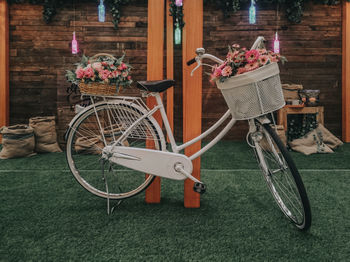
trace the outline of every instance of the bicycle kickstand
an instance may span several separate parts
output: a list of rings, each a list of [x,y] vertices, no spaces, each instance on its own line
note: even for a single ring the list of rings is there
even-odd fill
[[[119,206],[121,204],[122,200],[119,200],[117,204],[110,209],[110,202],[109,191],[107,178],[105,174],[104,169],[105,164],[107,161],[105,159],[101,158],[100,160],[101,166],[102,178],[105,183],[106,190],[107,196],[107,214],[109,215],[114,212],[115,207]],[[112,168],[110,164],[108,169],[110,173],[112,170]]]
[[[185,171],[183,166],[181,163],[177,163],[174,167],[176,171],[184,175],[191,180],[195,182],[194,183],[193,190],[198,193],[201,194],[205,193],[206,191],[206,185],[196,178],[186,171]]]

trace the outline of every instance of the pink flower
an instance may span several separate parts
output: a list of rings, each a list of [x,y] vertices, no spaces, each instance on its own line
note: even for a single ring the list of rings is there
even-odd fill
[[[94,76],[94,72],[93,68],[89,67],[86,67],[84,70],[84,77],[89,78],[93,78]]]
[[[267,52],[267,50],[263,48],[264,49],[258,49],[258,51],[260,55],[268,53]]]
[[[267,55],[260,55],[260,58],[259,56],[258,62],[262,65],[266,65],[269,61],[269,56]]]
[[[222,70],[220,68],[216,68],[213,74],[214,78],[216,78],[221,76]]]
[[[131,80],[131,76],[129,74],[127,77],[127,80],[131,81],[129,80]]]
[[[228,56],[226,57],[228,62],[230,62],[234,60],[232,59],[236,58],[234,57],[238,55],[239,51],[233,51],[235,52],[230,52],[226,55]]]
[[[108,78],[110,74],[110,71],[106,70],[101,70],[99,73],[99,77],[103,80],[109,79]]]
[[[125,72],[122,72],[122,77],[124,77],[124,78],[128,76],[128,72],[127,71],[123,71]]]
[[[219,68],[218,65],[215,65],[212,69],[213,73],[211,75],[211,81],[215,81],[216,79],[217,78],[221,76],[222,69]]]
[[[252,71],[258,68],[259,66],[258,62],[254,62],[256,63],[245,64],[247,65],[244,67],[247,72]]]
[[[232,47],[235,49],[239,49],[240,47],[241,46],[237,44],[233,44]]]
[[[78,67],[75,72],[76,76],[78,79],[82,79],[84,76],[84,69],[82,67]]]
[[[251,64],[249,63],[254,63],[258,60],[259,56],[259,52],[257,50],[253,49],[254,50],[251,50],[247,52],[246,52],[245,56],[248,63]]]
[[[127,69],[127,65],[125,63],[121,63],[118,67],[118,70],[123,71],[121,70]]]
[[[230,76],[232,73],[232,68],[229,66],[227,66],[223,68],[222,72],[222,76]]]
[[[243,53],[239,53],[235,58],[233,62],[236,64],[237,64],[241,63],[245,61],[245,54]]]
[[[92,64],[92,68],[96,70],[96,71],[100,71],[104,68],[102,68],[102,63],[100,62],[96,62]]]
[[[243,74],[243,73],[247,72],[245,68],[244,67],[240,67],[242,68],[239,68],[236,74],[237,75]]]
[[[108,63],[103,61],[102,63],[101,61],[102,66],[108,66]]]
[[[227,62],[225,62],[219,66],[218,69],[222,70],[227,64]]]
[[[278,62],[278,57],[277,59],[276,55],[269,55],[269,58],[271,62]]]
[[[120,71],[116,70],[111,73],[111,74],[113,78],[117,78],[121,73]]]

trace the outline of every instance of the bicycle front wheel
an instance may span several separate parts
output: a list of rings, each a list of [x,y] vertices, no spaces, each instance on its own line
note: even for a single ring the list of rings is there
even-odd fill
[[[309,202],[305,188],[299,173],[289,153],[270,124],[262,124],[256,120],[257,132],[253,134],[252,140],[254,144],[254,150],[261,170],[274,199],[285,216],[289,218],[295,226],[301,230],[307,230],[311,225],[311,212]]]
[[[111,163],[101,164],[101,157],[103,148],[116,142],[126,130],[130,126],[143,115],[141,109],[129,104],[114,102],[109,102],[92,107],[78,117],[72,125],[67,140],[67,160],[72,173],[81,186],[90,192],[100,197],[112,199],[123,199],[131,197],[143,191],[154,181],[154,175],[145,175],[144,173]],[[121,140],[118,145],[123,146],[142,148],[150,148],[156,150],[165,150],[165,141],[161,130],[158,124],[153,117],[147,117],[134,127],[127,137]]]

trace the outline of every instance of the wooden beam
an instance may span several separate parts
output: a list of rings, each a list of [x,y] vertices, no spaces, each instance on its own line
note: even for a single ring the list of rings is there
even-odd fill
[[[167,41],[166,39],[167,47],[166,51],[167,49],[166,55],[167,53],[166,65],[166,69],[167,79],[173,79],[174,77],[174,61],[173,56],[174,58],[173,29],[173,18],[170,14],[170,9],[169,7],[171,0],[167,0],[166,3],[166,29]],[[167,116],[171,128],[173,132],[174,131],[173,127],[174,119],[174,111],[173,107],[174,95],[174,87],[167,89]],[[168,142],[170,142],[169,140],[168,138]]]
[[[344,142],[350,142],[350,3],[345,0],[343,0],[343,10],[342,47],[342,138]]]
[[[5,125],[9,125],[9,18],[8,5],[6,0],[0,0],[0,128]],[[1,142],[1,135],[0,137],[0,144]]]
[[[164,36],[164,0],[148,0],[148,31],[147,58],[147,80],[163,80],[163,64]],[[161,196],[160,192],[161,190],[161,184],[160,179],[158,176],[153,183],[146,189],[146,196],[145,201],[148,203],[159,203]],[[147,106],[152,109],[156,104],[155,98],[150,96],[147,100]],[[161,125],[161,117],[159,111],[154,116]]]
[[[202,102],[202,70],[199,68],[191,78],[190,72],[197,65],[187,66],[186,62],[194,57],[196,48],[202,47],[203,39],[203,0],[191,0],[189,1],[184,1],[184,19],[185,25],[183,29],[183,140],[185,142],[201,134]],[[200,207],[200,195],[193,191],[193,183],[191,180],[187,179],[184,186],[184,206],[190,208],[196,208]],[[185,154],[189,156],[201,149],[201,142],[198,142],[193,145],[185,149]],[[198,179],[200,178],[200,158],[193,161],[193,171],[192,175]]]

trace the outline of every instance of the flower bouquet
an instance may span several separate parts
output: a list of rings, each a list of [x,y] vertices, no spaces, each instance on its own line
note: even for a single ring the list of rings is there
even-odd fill
[[[118,93],[122,87],[130,86],[132,82],[130,73],[131,69],[131,66],[123,62],[125,55],[118,59],[108,54],[98,54],[90,58],[84,55],[83,56],[81,62],[76,64],[77,66],[76,70],[74,71],[67,70],[66,76],[68,81],[79,86],[81,93],[100,95],[112,95]]]
[[[231,77],[240,75],[255,70],[268,64],[281,61],[283,64],[286,60],[287,62],[286,58],[264,48],[260,48],[251,50],[247,50],[246,48],[242,48],[237,44],[233,44],[235,45],[230,46],[226,58],[222,64],[213,67],[213,72],[211,75],[211,81],[218,81],[223,82],[227,79]]]

